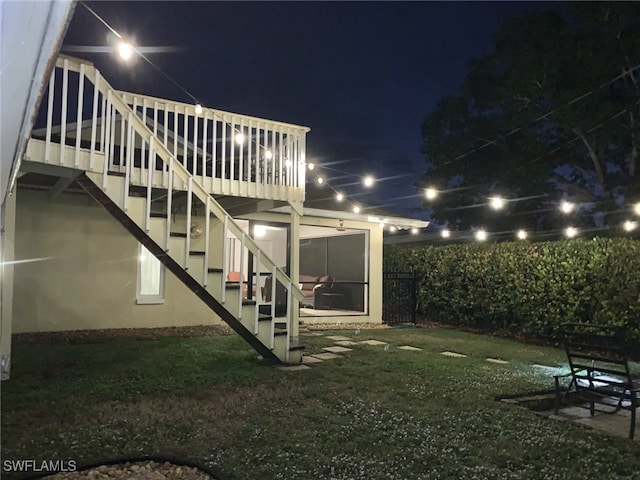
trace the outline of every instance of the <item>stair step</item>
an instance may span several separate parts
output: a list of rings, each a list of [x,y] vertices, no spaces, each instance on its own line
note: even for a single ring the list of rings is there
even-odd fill
[[[254,300],[246,299],[246,298],[242,300],[242,305],[254,305],[255,307],[256,301]]]
[[[187,238],[187,233],[181,232],[170,232],[170,237],[174,237]]]
[[[205,251],[189,251],[189,255],[194,256],[205,256]]]
[[[290,346],[289,350],[292,351],[304,350],[306,346],[298,344],[300,345],[294,345]]]
[[[278,336],[285,335],[287,334],[287,330],[285,329],[274,329],[274,336]]]
[[[167,214],[166,213],[156,212],[151,212],[150,215],[151,218],[166,218],[167,216]]]
[[[120,177],[125,177],[126,175],[126,173],[125,172],[113,171],[109,170],[107,173],[108,175]]]
[[[259,313],[258,321],[271,321],[272,319],[272,317],[260,314]]]
[[[208,273],[223,273],[223,269],[219,268],[211,267],[212,268],[208,268]]]

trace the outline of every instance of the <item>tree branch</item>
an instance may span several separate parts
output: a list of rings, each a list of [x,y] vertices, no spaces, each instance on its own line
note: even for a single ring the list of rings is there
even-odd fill
[[[591,145],[586,137],[580,128],[574,128],[573,130],[583,143],[587,150],[590,159],[591,159],[593,167],[598,179],[604,187],[605,185],[605,181],[603,169],[599,158],[597,153]]]

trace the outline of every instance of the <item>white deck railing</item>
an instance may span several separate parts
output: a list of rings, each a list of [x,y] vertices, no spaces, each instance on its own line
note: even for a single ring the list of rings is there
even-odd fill
[[[47,126],[34,129],[34,137],[45,140],[45,163],[51,163],[53,153],[55,164],[80,169],[99,172],[104,165],[110,171],[126,172],[127,161],[131,162],[131,184],[144,186],[150,177],[153,187],[168,188],[168,170],[158,161],[149,170],[149,165],[141,162],[145,155],[146,144],[137,141],[128,145],[129,119],[113,108],[114,96],[121,98],[149,128],[156,138],[209,193],[261,199],[279,200],[299,204],[304,200],[305,176],[305,141],[308,128],[300,126],[205,108],[197,111],[194,105],[115,90],[110,87],[102,92],[101,83],[106,83],[94,65],[69,57],[60,57],[52,74],[39,117],[39,124]],[[57,144],[75,145],[76,153],[70,159],[65,151],[54,151]],[[178,184],[173,189],[186,190],[186,185]],[[85,160],[89,150],[89,162]]]

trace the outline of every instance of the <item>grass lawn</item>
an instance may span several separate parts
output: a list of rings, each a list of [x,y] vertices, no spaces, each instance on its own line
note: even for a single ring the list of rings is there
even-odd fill
[[[353,352],[303,371],[287,372],[259,364],[254,353],[236,336],[177,338],[137,341],[120,339],[91,344],[67,345],[15,345],[11,380],[2,383],[2,459],[74,459],[79,462],[126,455],[165,454],[215,465],[235,479],[567,479],[640,478],[640,443],[540,417],[531,412],[493,401],[494,395],[552,388],[553,379],[531,367],[532,362],[560,366],[564,361],[563,351],[446,329],[420,328],[364,331],[343,330],[325,334],[346,335],[356,340],[377,339],[390,342],[390,348],[356,345]],[[333,343],[324,337],[304,337],[309,354]],[[467,353],[467,358],[447,358],[438,353],[444,350]],[[511,361],[506,366],[483,361],[487,355]],[[405,343],[424,349],[419,352],[398,350]]]

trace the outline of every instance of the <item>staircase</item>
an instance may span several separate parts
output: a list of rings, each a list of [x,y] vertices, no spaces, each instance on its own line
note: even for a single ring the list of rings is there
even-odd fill
[[[139,103],[136,95],[114,90],[93,65],[70,57],[59,57],[41,113],[46,114],[46,128],[35,132],[28,145],[25,160],[73,169],[77,172],[76,183],[97,201],[169,270],[267,361],[290,364],[301,363],[303,346],[297,345],[297,310],[303,294],[292,281],[258,246],[214,198],[215,193],[285,201],[300,212],[304,193],[304,134],[307,128],[224,113],[208,109],[197,113],[194,106],[183,104],[168,105],[170,101],[144,98]],[[272,299],[278,282],[286,290],[286,316],[276,319],[274,301],[262,314],[258,299],[245,298],[242,284],[227,282],[228,237],[237,239],[240,245],[240,266],[251,255],[253,268],[244,278],[258,278],[265,274],[272,275]],[[192,239],[192,228],[196,222],[204,224],[202,238]],[[177,223],[174,213],[177,205],[185,212],[186,225]],[[235,141],[239,131],[250,140],[245,144]],[[207,138],[207,124],[215,134]],[[147,101],[154,107],[148,115]]]

